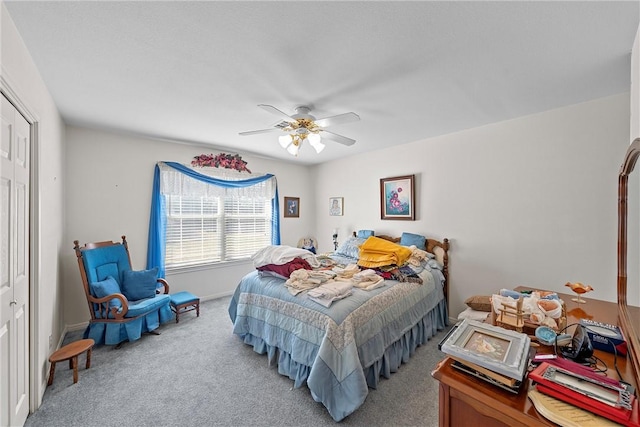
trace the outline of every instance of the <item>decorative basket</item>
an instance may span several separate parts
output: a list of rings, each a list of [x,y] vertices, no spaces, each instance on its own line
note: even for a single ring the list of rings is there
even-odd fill
[[[541,325],[534,323],[530,320],[528,315],[523,315],[522,318],[523,321],[522,326],[517,326],[517,322],[514,322],[510,319],[505,319],[504,316],[502,321],[499,320],[500,316],[492,308],[490,316],[490,320],[492,325],[501,327],[507,329],[525,333],[529,335],[534,335],[536,328]],[[559,318],[555,319],[557,326],[551,328],[556,332],[560,332],[567,326],[566,304],[560,298],[562,313]]]

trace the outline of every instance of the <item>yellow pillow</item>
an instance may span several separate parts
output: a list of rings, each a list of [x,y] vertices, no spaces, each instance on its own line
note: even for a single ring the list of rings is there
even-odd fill
[[[491,312],[492,308],[491,303],[491,296],[484,296],[478,295],[476,296],[472,296],[465,300],[465,304],[472,309],[478,311]]]

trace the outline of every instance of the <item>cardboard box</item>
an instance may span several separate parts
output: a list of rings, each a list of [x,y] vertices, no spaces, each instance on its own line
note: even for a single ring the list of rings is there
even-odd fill
[[[622,332],[618,326],[598,322],[586,319],[580,319],[579,324],[585,327],[590,340],[594,348],[600,350],[621,355],[627,355],[627,344]]]

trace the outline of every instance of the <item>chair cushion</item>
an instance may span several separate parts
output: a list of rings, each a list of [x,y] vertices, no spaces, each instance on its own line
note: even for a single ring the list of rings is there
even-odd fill
[[[107,278],[101,281],[97,282],[93,282],[90,284],[91,292],[95,297],[100,298],[117,293],[121,293],[121,290],[116,280],[112,276],[108,276]],[[109,303],[109,307],[121,307],[121,302],[117,299],[112,299]]]
[[[171,300],[171,304],[175,306],[184,304],[190,302],[199,300],[199,297],[187,291],[182,291],[177,293],[173,294],[170,295]]]
[[[114,245],[82,250],[82,257],[87,277],[89,283],[101,281],[105,279],[108,275],[112,275],[121,286],[123,279],[123,272],[131,269],[127,252],[123,245],[119,243]]]
[[[157,294],[152,298],[146,299],[134,302],[133,304],[129,305],[129,309],[124,318],[129,318],[136,317],[140,315],[151,313],[152,311],[160,309],[163,306],[170,307],[170,296],[167,294]]]
[[[130,270],[124,271],[122,289],[123,294],[131,301],[135,301],[149,298],[153,298],[156,294],[158,271],[158,267],[152,268],[154,269],[137,271]]]
[[[97,281],[101,281],[110,276],[116,280],[120,285],[120,277],[117,263],[109,263],[102,265],[96,267],[96,271]]]

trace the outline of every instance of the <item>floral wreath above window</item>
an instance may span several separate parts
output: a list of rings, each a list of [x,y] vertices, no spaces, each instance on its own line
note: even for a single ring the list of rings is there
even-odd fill
[[[251,172],[247,167],[247,162],[243,160],[240,155],[236,154],[235,155],[229,154],[221,153],[215,156],[212,154],[202,154],[194,157],[191,163],[193,166],[206,167],[214,167],[232,169],[236,170],[240,172],[245,171],[251,174]]]

